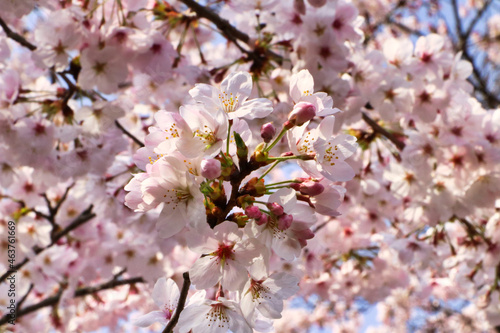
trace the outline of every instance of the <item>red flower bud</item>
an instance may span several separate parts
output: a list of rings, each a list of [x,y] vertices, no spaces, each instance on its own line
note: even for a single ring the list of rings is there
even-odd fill
[[[261,136],[265,143],[269,143],[275,135],[276,133],[276,128],[270,122],[263,125],[262,124],[261,131]]]
[[[296,126],[301,126],[306,122],[312,119],[316,116],[316,108],[313,104],[305,102],[298,102],[294,107],[294,108],[290,114],[288,121]]]

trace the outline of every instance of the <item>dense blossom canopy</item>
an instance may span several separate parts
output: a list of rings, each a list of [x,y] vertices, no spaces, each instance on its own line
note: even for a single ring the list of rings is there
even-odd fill
[[[358,332],[363,324],[363,309],[369,306],[377,310],[377,327],[368,328],[369,332],[435,331],[446,332],[492,332],[500,328],[500,93],[494,83],[499,80],[500,28],[499,4],[489,0],[479,1],[258,0],[195,1],[189,0],[0,0],[0,309],[0,332],[91,332],[107,326],[112,332],[130,332],[141,326],[153,332],[304,332],[310,331]]]

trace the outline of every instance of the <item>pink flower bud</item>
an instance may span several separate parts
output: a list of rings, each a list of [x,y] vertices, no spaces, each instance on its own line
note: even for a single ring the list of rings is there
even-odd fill
[[[308,0],[309,4],[313,7],[319,8],[320,7],[324,6],[326,4],[326,0]]]
[[[318,182],[315,182],[310,180],[310,181],[303,182],[300,186],[300,192],[305,195],[314,196],[321,194],[324,190],[324,186]]]
[[[269,143],[275,135],[276,133],[276,128],[270,122],[263,125],[262,124],[261,131],[261,136],[265,143]]]
[[[271,203],[268,203],[267,206],[268,208],[274,215],[279,216],[283,215],[284,211],[283,207],[277,203],[275,202]]]
[[[309,229],[302,229],[304,230],[297,231],[296,230],[295,235],[297,238],[302,247],[306,246],[307,244],[307,239],[310,239],[314,237],[314,233]]]
[[[256,219],[260,219],[260,218],[262,215],[263,214],[257,206],[252,205],[245,208],[245,213],[249,218]]]
[[[302,15],[305,15],[306,13],[306,7],[304,1],[305,0],[294,0],[294,8],[296,12]]]
[[[278,227],[280,230],[284,230],[288,229],[291,225],[293,221],[293,216],[288,214],[282,214],[278,219]]]
[[[256,224],[260,226],[261,225],[266,224],[268,221],[268,216],[266,214],[262,214],[260,218],[256,220]]]
[[[304,124],[306,122],[314,118],[316,114],[316,108],[313,104],[305,102],[298,102],[294,107],[291,113],[290,113],[288,121],[292,123],[296,126],[300,126]]]
[[[209,179],[213,179],[218,178],[221,174],[221,164],[219,160],[213,159],[204,159],[201,163],[201,175],[206,178]]]

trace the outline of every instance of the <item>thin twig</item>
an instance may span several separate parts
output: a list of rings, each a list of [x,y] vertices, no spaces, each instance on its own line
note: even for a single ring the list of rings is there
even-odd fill
[[[193,10],[199,17],[202,17],[207,19],[216,25],[218,29],[232,41],[236,39],[240,40],[246,43],[250,42],[250,37],[245,33],[237,29],[233,26],[226,20],[207,8],[193,0],[179,0]]]
[[[55,206],[53,208],[49,199],[45,193],[41,196],[45,199],[46,204],[49,211],[49,216],[45,215],[45,214],[41,216],[43,217],[49,221],[52,226],[54,231],[56,230],[58,226],[55,222],[55,218],[63,202],[65,201],[70,190],[75,184],[76,183],[72,183],[71,185],[67,187],[63,195],[57,202]]]
[[[27,298],[30,293],[33,289],[35,284],[31,283],[28,290],[25,295],[21,298],[19,302],[17,303],[16,308],[19,309],[21,308],[24,302]]]
[[[2,18],[0,16],[0,25],[3,29],[7,37],[13,40],[32,51],[36,49],[37,47],[31,43],[26,40],[23,36],[11,30]]]
[[[392,142],[398,149],[398,150],[402,151],[405,147],[405,143],[396,138],[393,134],[389,132],[366,114],[365,112],[361,112],[363,120],[376,132],[382,135]]]
[[[388,18],[386,22],[395,26],[406,33],[415,35],[419,37],[424,35],[424,33],[418,30],[413,29],[407,26],[402,23],[395,20],[391,18]]]
[[[73,222],[60,232],[56,233],[52,242],[48,247],[52,246],[53,245],[63,237],[67,235],[68,233],[77,228],[88,221],[96,216],[96,214],[91,212],[93,208],[93,207],[92,203],[88,208],[79,215]]]
[[[143,142],[142,142],[131,133],[122,126],[118,121],[119,120],[115,120],[115,123],[118,128],[127,136],[132,139],[135,143],[141,147],[143,147],[145,146]]]
[[[186,301],[191,282],[190,279],[188,271],[183,273],[183,278],[184,280],[179,299],[177,307],[173,317],[170,320],[165,328],[162,333],[172,333],[174,328],[176,325],[179,319],[180,314],[184,308]]]
[[[481,72],[475,63],[470,51],[467,46],[467,41],[473,28],[476,23],[486,10],[490,3],[486,2],[482,8],[477,13],[470,25],[465,32],[463,32],[462,21],[459,15],[458,0],[451,0],[452,10],[455,22],[455,28],[457,36],[457,42],[454,46],[456,51],[461,51],[464,58],[471,63],[474,77],[478,85],[474,85],[475,89],[479,91],[484,96],[486,104],[491,108],[496,108],[500,103],[500,99],[491,92],[490,91],[487,85],[487,80],[483,77]]]
[[[54,234],[51,243],[45,247],[41,248],[35,245],[32,249],[35,254],[38,254],[51,247],[59,241],[59,240],[70,232],[96,216],[92,211],[93,205],[90,205],[87,209],[80,214],[73,222],[64,229]],[[0,282],[2,282],[14,271],[16,271],[23,267],[29,260],[27,256],[23,261],[19,263],[14,266],[0,277]]]
[[[186,5],[200,17],[204,18],[216,25],[216,26],[226,38],[232,42],[255,63],[262,64],[265,60],[259,50],[254,50],[250,51],[246,50],[239,45],[238,40],[243,42],[252,48],[256,45],[251,45],[251,39],[247,34],[239,30],[233,26],[226,20],[222,18],[211,10],[193,0],[179,0]],[[284,58],[270,50],[265,50],[265,55],[274,58],[277,62],[282,62]]]
[[[88,287],[77,289],[74,294],[75,298],[97,293],[97,292],[113,288],[124,285],[128,285],[138,283],[143,283],[144,279],[141,277],[132,278],[121,280],[116,280],[114,279],[102,284],[92,287]],[[19,318],[25,315],[36,311],[40,309],[45,307],[54,305],[58,303],[61,297],[62,293],[62,288],[56,295],[43,300],[40,302],[26,307],[18,311],[17,318]],[[0,319],[0,325],[6,324],[10,317],[9,313]]]
[[[492,4],[492,0],[487,0],[484,4],[482,8],[477,11],[476,15],[472,20],[469,26],[465,32],[463,33],[463,37],[466,39],[468,39],[473,29],[479,20],[486,11],[491,4]]]

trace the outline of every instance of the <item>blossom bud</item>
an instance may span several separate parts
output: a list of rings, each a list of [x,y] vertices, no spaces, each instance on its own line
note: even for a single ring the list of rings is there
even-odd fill
[[[241,195],[242,194],[248,194],[255,197],[256,196],[261,196],[265,194],[266,190],[264,179],[260,179],[256,177],[250,179],[240,190]]]
[[[314,118],[316,114],[316,108],[313,104],[305,102],[298,102],[294,107],[291,113],[290,113],[288,121],[297,126],[301,126],[306,122]]]
[[[201,175],[206,178],[209,179],[213,179],[218,178],[221,174],[221,164],[219,160],[213,159],[204,159],[201,163]]]
[[[268,221],[268,216],[266,214],[262,214],[260,218],[255,221],[258,226],[259,224],[259,226],[267,223]]]
[[[237,212],[235,213],[234,213],[231,219],[233,221],[241,228],[245,226],[246,225],[248,221],[248,217],[246,216],[241,212]]]
[[[268,203],[267,206],[271,213],[272,212],[274,215],[279,216],[280,216],[284,214],[284,210],[282,206],[275,202],[271,203]]]
[[[293,221],[293,216],[288,214],[282,214],[278,219],[278,227],[280,230],[284,230],[288,229],[291,225]]]
[[[262,142],[256,148],[254,153],[252,157],[255,161],[260,163],[265,162],[266,162],[268,158],[268,154],[265,150],[264,152],[265,143],[263,142]]]
[[[249,218],[257,219],[261,219],[260,218],[262,215],[263,214],[257,206],[252,205],[247,207],[246,206],[245,213]]]
[[[300,184],[300,192],[305,195],[314,196],[321,194],[324,190],[324,186],[318,182],[317,182],[310,180]]]
[[[320,7],[324,6],[326,4],[326,0],[308,0],[308,3],[313,7],[319,8]]]
[[[246,145],[241,137],[238,133],[234,132],[234,137],[237,148],[237,156],[240,158],[245,158],[245,160],[246,160],[248,153],[248,149]]]
[[[302,15],[305,15],[306,13],[306,7],[304,1],[305,0],[294,0],[294,8],[296,12]]]
[[[261,136],[265,143],[269,143],[275,135],[276,133],[276,129],[272,124],[270,121],[269,123],[264,124],[261,128]]]

